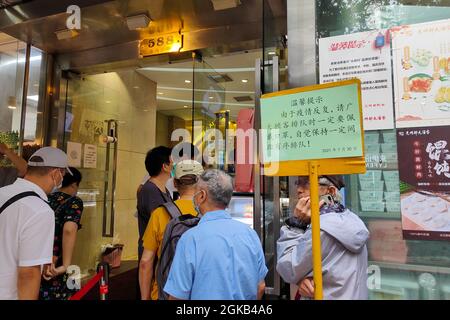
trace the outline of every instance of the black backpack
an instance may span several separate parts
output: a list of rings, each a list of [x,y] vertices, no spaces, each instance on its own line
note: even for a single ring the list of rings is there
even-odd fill
[[[171,218],[165,230],[162,244],[161,254],[157,264],[156,273],[156,278],[158,286],[158,300],[167,300],[168,296],[163,290],[167,280],[174,257],[177,244],[183,233],[196,226],[200,220],[200,217],[196,217],[190,214],[182,215],[181,212],[174,202],[168,202],[163,205],[170,214]]]

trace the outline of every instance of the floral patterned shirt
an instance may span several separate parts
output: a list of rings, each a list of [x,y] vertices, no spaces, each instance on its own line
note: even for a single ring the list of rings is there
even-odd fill
[[[48,197],[50,207],[55,211],[55,230],[53,256],[58,258],[56,265],[57,267],[62,265],[62,240],[64,224],[67,222],[74,222],[78,225],[78,229],[82,228],[80,223],[83,209],[83,203],[80,198],[71,196],[62,192],[55,192]],[[71,290],[67,287],[68,274],[67,273],[48,280],[41,279],[40,298],[42,300],[66,300],[77,291]]]

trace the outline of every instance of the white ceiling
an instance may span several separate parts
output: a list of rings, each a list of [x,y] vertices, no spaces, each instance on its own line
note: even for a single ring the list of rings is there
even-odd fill
[[[231,119],[235,119],[240,109],[254,107],[254,99],[255,77],[254,68],[256,59],[261,57],[261,50],[256,50],[230,54],[231,55],[204,58],[205,63],[195,63],[195,70],[192,61],[168,64],[156,67],[144,67],[136,71],[157,83],[157,110],[166,115],[175,115],[191,121],[193,90],[195,86],[195,107],[205,106],[213,104],[220,107],[220,110],[230,110]],[[208,78],[209,75],[217,75],[218,73],[227,75],[232,78],[232,81],[217,84]],[[238,102],[233,98],[239,96],[250,96],[252,101]],[[241,80],[247,80],[246,84]],[[194,76],[193,69],[196,71]]]

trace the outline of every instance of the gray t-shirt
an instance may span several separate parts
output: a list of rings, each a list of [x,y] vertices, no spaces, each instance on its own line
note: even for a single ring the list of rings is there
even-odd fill
[[[138,224],[139,230],[139,240],[138,244],[139,260],[143,252],[142,242],[142,238],[144,234],[152,212],[157,208],[168,201],[172,201],[170,194],[167,189],[164,194],[152,181],[147,181],[142,187],[137,197]]]
[[[18,171],[16,168],[12,167],[0,167],[0,188],[5,186],[10,185],[14,183],[18,177]]]

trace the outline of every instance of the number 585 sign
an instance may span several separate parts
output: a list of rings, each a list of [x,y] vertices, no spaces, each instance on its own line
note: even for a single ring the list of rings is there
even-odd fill
[[[141,40],[139,47],[140,51],[140,55],[144,57],[154,55],[171,52],[178,52],[182,48],[183,44],[183,36],[178,32],[171,33],[153,36],[153,37]]]

